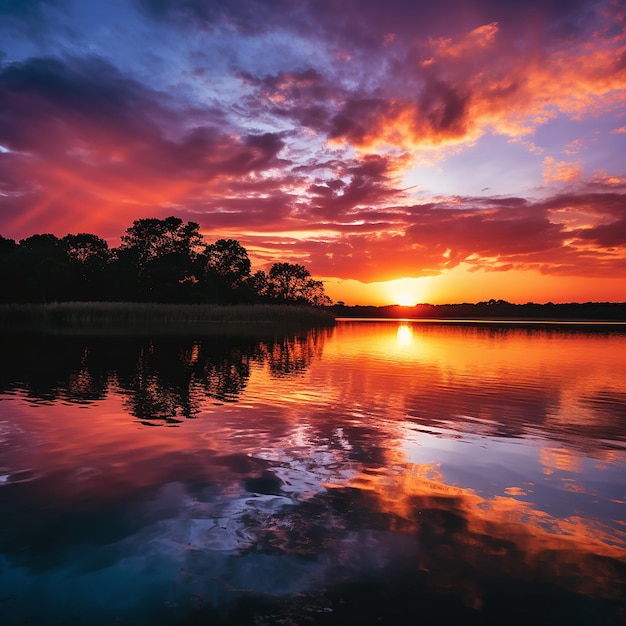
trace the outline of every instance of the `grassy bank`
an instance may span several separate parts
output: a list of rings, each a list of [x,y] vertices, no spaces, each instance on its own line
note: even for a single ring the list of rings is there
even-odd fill
[[[334,315],[328,309],[305,306],[275,305],[264,304],[223,306],[202,304],[174,304],[107,302],[65,302],[44,304],[10,304],[0,305],[0,328],[10,330],[14,329],[55,330],[127,330],[138,332],[144,329],[155,330],[221,332],[226,329],[260,328],[271,329],[293,329],[334,325]]]

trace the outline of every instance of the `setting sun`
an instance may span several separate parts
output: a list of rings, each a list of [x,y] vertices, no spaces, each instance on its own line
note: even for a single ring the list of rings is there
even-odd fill
[[[415,296],[409,293],[400,293],[397,297],[397,302],[400,306],[411,307],[415,306],[417,303]]]
[[[427,296],[426,292],[431,290],[426,288],[427,282],[430,282],[431,277],[413,278],[406,277],[399,279],[385,282],[381,284],[381,298],[385,304],[395,304],[406,307],[412,307],[425,300]]]

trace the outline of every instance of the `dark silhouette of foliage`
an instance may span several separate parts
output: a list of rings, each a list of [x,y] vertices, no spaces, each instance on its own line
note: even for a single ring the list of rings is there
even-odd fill
[[[215,243],[207,245],[203,253],[200,257],[200,261],[202,268],[202,279],[206,282],[207,291],[212,299],[218,302],[240,302],[247,299],[249,286],[247,282],[250,277],[251,265],[246,249],[237,241],[232,239],[219,239]]]
[[[127,264],[134,268],[137,279],[137,287],[141,299],[152,301],[184,301],[190,298],[191,287],[197,280],[195,276],[196,261],[202,242],[202,236],[199,232],[199,224],[192,222],[185,223],[179,218],[171,216],[165,219],[149,218],[135,220],[132,225],[121,238],[122,263]]]
[[[103,239],[95,235],[86,233],[80,233],[75,235],[67,234],[61,241],[66,253],[70,276],[70,289],[76,300],[96,300],[101,297],[105,286],[103,280],[107,267],[112,260],[113,256],[107,242]]]
[[[0,235],[0,258],[2,258],[6,255],[13,253],[16,250],[17,246],[16,242],[14,240],[5,238]]]
[[[65,251],[61,240],[51,234],[37,234],[20,241],[18,250],[13,260],[14,285],[18,292],[18,299],[27,302],[46,302],[64,300],[70,296],[69,282],[69,268]]]
[[[280,262],[272,265],[265,279],[259,274],[255,275],[255,279],[264,290],[262,294],[271,299],[282,302],[301,303],[306,302],[318,306],[330,305],[330,299],[324,294],[323,283],[312,279],[309,271],[303,265]]]
[[[260,300],[267,301],[270,299],[268,294],[269,286],[267,274],[262,270],[258,270],[250,277],[249,282],[250,287],[253,293],[255,293]]]
[[[14,272],[15,264],[15,258],[19,249],[17,244],[14,240],[5,238],[0,235],[0,302],[10,302],[12,294],[17,291],[16,277]]]
[[[523,304],[515,304],[500,300],[493,299],[476,303],[444,304],[439,305],[427,304],[419,304],[413,307],[395,305],[385,306],[350,306],[338,303],[331,307],[336,317],[359,318],[405,318],[428,319],[468,320],[487,319],[492,320],[515,321],[569,320],[574,321],[612,321],[621,322],[626,320],[626,303],[608,302],[569,303],[555,304],[551,302],[543,304],[530,302]]]
[[[121,238],[121,249],[129,249],[135,252],[139,266],[143,267],[152,260],[171,254],[179,254],[184,256],[193,257],[198,251],[202,243],[202,236],[199,232],[199,224],[192,222],[185,223],[179,218],[171,216],[165,219],[149,218],[135,220],[132,225]]]
[[[209,302],[219,304],[267,302],[290,302],[320,306],[330,304],[330,300],[324,293],[323,283],[312,279],[308,270],[301,265],[274,263],[267,276],[262,270],[251,275],[251,263],[246,250],[237,240],[219,239],[211,244],[205,245],[197,223],[171,216],[165,219],[149,218],[135,220],[122,236],[120,247],[110,249],[105,239],[89,233],[68,234],[61,239],[51,234],[37,234],[17,242],[0,236],[0,302],[108,301],[129,301],[187,303]]]

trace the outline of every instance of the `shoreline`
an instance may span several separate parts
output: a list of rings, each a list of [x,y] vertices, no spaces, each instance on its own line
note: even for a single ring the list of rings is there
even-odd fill
[[[431,305],[433,304],[419,304],[412,307],[397,305],[380,306],[344,305],[335,305],[331,307],[337,319],[401,319],[474,321],[525,322],[612,322],[617,323],[626,322],[626,302],[599,302],[548,304],[527,303],[523,304],[514,304],[502,301],[489,301],[489,302]]]
[[[335,318],[328,310],[304,305],[257,304],[243,305],[175,304],[121,302],[64,302],[43,304],[0,304],[0,330],[17,331],[72,332],[119,332],[135,334],[149,332],[166,332],[176,334],[194,332],[213,334],[224,332],[246,333],[262,331],[290,331],[321,327],[332,327],[335,323]]]

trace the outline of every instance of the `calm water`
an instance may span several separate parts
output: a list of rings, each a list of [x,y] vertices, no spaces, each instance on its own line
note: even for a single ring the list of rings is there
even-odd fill
[[[0,624],[17,624],[483,624],[626,624],[626,327],[534,326],[340,321],[336,327],[282,339],[222,337],[69,337],[22,335],[0,336]]]

